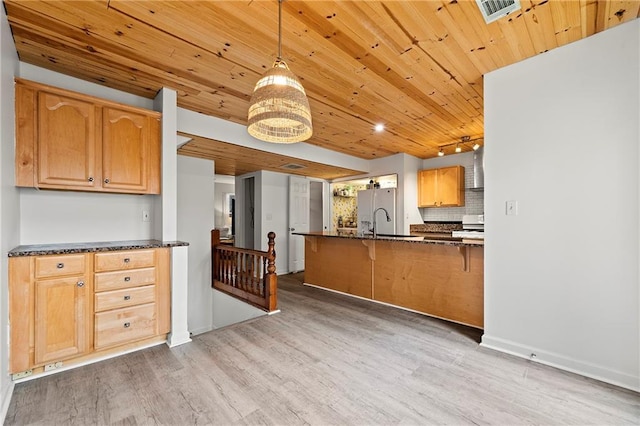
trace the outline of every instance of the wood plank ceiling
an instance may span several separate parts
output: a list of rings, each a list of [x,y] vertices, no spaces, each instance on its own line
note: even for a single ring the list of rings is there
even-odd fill
[[[522,9],[489,25],[484,22],[475,0],[371,1],[285,1],[283,5],[283,55],[293,72],[300,77],[310,99],[315,133],[308,143],[370,160],[402,152],[422,158],[434,157],[441,146],[457,142],[464,136],[483,138],[483,74],[597,33],[638,17],[640,2],[609,0],[521,0]],[[4,0],[19,57],[22,61],[145,97],[154,97],[163,86],[176,89],[180,107],[245,125],[249,100],[255,83],[277,56],[277,1],[136,1],[122,0],[68,1]],[[376,123],[385,123],[386,130],[378,134],[372,129]],[[467,152],[472,143],[461,146]]]
[[[322,179],[329,180],[352,176],[365,174],[367,171],[354,170],[272,153],[185,133],[180,131],[178,135],[191,139],[178,149],[178,154],[192,157],[209,159],[215,161],[215,170],[217,174],[233,176],[237,176],[256,171],[263,170],[306,176],[311,176]]]

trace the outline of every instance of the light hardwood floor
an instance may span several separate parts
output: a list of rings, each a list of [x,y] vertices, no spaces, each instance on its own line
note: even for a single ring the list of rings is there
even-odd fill
[[[640,394],[478,347],[481,332],[470,328],[300,285],[301,274],[279,277],[279,302],[282,312],[193,337],[193,342],[171,349],[163,345],[70,371],[16,385],[5,425],[46,424],[120,424],[124,425],[165,424],[355,425],[390,424],[542,424],[607,425],[640,423]]]

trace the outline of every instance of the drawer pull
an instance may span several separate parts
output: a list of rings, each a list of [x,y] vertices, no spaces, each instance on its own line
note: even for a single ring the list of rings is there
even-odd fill
[[[60,269],[64,268],[64,263],[60,262],[62,263],[57,263],[57,265],[56,265],[58,269]]]
[[[124,276],[124,281],[127,282],[128,282],[132,279],[131,278],[130,276],[126,276],[125,278]]]
[[[104,183],[107,184],[111,183],[110,182],[110,180],[111,179],[108,178],[104,179]]]
[[[124,258],[124,263],[129,263],[130,262],[130,258]]]
[[[78,281],[77,284],[78,287],[83,287],[85,285],[84,281]]]
[[[130,326],[130,322],[126,322],[125,324],[124,322],[124,328],[129,328]]]
[[[124,298],[125,301],[127,301],[131,299],[131,296],[129,295],[125,295]]]

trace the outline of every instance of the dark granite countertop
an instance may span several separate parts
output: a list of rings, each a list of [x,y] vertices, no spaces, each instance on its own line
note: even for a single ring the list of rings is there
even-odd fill
[[[144,240],[129,240],[125,241],[74,243],[23,245],[16,247],[7,253],[9,257],[51,255],[81,253],[139,249],[183,246],[189,246],[188,242],[175,241]]]
[[[420,244],[430,244],[454,246],[464,246],[483,247],[483,241],[475,241],[466,239],[449,237],[440,237],[432,239],[419,235],[414,236],[400,237],[390,237],[380,236],[375,240],[386,241],[395,241]],[[296,232],[292,234],[297,235],[316,237],[343,238],[348,239],[373,240],[372,236],[359,236],[346,233],[321,231],[319,232],[307,232],[309,233]]]

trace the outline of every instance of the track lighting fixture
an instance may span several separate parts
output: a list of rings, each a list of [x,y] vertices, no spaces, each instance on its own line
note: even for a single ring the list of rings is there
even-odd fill
[[[445,148],[455,145],[454,153],[461,153],[464,147],[468,145],[475,151],[475,150],[479,149],[481,145],[477,142],[483,140],[483,137],[479,137],[472,139],[468,136],[463,136],[460,141],[454,142],[447,144],[439,146],[438,156],[443,157],[445,154]],[[476,142],[472,145],[469,145],[473,142]],[[469,148],[466,149],[469,150]]]

